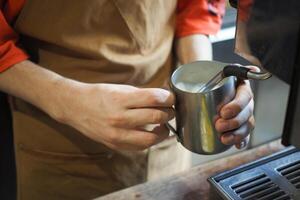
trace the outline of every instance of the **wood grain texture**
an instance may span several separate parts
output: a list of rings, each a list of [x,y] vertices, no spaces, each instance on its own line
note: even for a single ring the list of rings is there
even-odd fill
[[[276,152],[284,148],[281,144],[279,140],[277,140],[255,148],[224,158],[220,159],[201,165],[194,167],[191,169],[182,173],[166,178],[156,181],[147,182],[143,184],[141,184],[116,192],[110,194],[96,199],[97,200],[193,200],[197,199],[206,200],[215,200],[219,199],[215,191],[212,189],[207,181],[207,178],[217,173],[230,169]]]

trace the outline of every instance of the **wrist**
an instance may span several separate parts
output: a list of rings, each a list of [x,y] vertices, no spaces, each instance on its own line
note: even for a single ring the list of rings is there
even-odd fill
[[[59,77],[54,80],[52,80],[49,87],[48,94],[42,96],[45,98],[39,103],[41,103],[40,107],[44,109],[44,111],[54,119],[62,123],[66,123],[68,120],[69,113],[70,113],[73,102],[77,100],[77,96],[78,92],[79,94],[83,84],[79,82],[67,78],[61,77]]]
[[[176,51],[178,59],[181,64],[184,64],[192,62],[199,60],[212,60],[212,47],[209,39],[208,36],[201,34],[194,34],[196,35],[191,35],[180,38],[177,39],[176,44]]]

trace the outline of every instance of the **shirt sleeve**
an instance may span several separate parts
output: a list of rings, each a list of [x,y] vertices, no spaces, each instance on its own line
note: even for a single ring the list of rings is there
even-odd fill
[[[225,13],[225,0],[178,0],[176,16],[176,37],[182,37],[194,34],[203,34],[207,35],[216,34],[221,27],[222,19]]]
[[[244,1],[240,1],[239,4],[237,11],[238,11],[238,20],[240,21],[247,22],[249,20],[249,16],[251,12],[251,9],[253,5],[253,0],[242,0]]]
[[[28,59],[28,55],[21,49],[17,46],[18,36],[18,34],[13,30],[9,24],[8,18],[10,20],[14,19],[13,18],[15,14],[16,15],[18,10],[14,9],[10,9],[16,7],[11,7],[11,1],[9,5],[9,6],[4,7],[0,8],[0,62],[0,73],[4,71],[13,65],[25,60]]]

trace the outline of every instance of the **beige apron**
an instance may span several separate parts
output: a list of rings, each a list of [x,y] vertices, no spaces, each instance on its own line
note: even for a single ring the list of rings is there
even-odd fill
[[[15,27],[22,35],[21,41],[25,48],[30,54],[32,60],[44,67],[70,78],[89,83],[115,83],[128,84],[145,87],[160,87],[169,76],[172,64],[171,52],[174,32],[174,17],[176,6],[176,0],[49,0],[27,0],[25,6],[16,22]],[[13,99],[13,120],[16,152],[18,199],[27,200],[44,200],[91,199],[146,180],[148,156],[147,152],[134,153],[113,151],[98,143],[91,141],[72,128],[58,123],[36,108],[18,99]]]

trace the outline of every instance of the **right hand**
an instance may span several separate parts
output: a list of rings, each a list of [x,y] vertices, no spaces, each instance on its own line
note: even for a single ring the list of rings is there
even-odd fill
[[[142,89],[127,85],[107,84],[84,84],[76,82],[75,91],[73,87],[67,96],[72,97],[72,101],[62,101],[60,108],[63,108],[59,116],[54,117],[59,121],[73,127],[89,138],[95,141],[100,142],[113,149],[124,150],[142,150],[160,142],[169,136],[169,131],[164,124],[175,116],[172,107],[174,103],[174,97],[172,93],[164,89],[154,88]],[[145,129],[145,125],[155,124],[154,128],[150,131]]]

